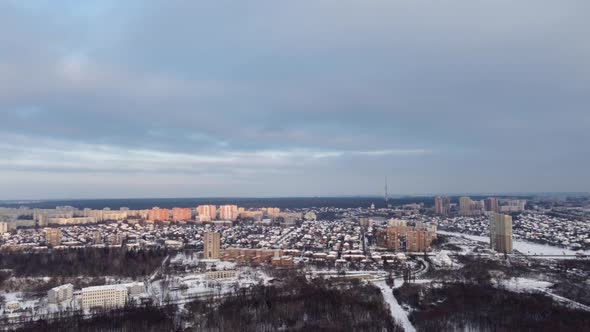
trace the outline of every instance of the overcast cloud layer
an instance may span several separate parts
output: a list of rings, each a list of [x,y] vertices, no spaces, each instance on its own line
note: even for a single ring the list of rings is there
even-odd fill
[[[533,0],[395,1],[389,0],[207,1],[13,1],[0,1],[0,199],[103,197],[267,196],[381,194],[385,175],[394,194],[485,192],[588,191],[590,183],[590,4],[588,0],[555,1]]]

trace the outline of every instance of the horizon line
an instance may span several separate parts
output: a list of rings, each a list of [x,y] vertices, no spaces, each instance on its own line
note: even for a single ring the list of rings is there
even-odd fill
[[[173,199],[278,199],[301,198],[374,198],[383,199],[384,197],[380,194],[354,194],[350,195],[296,195],[292,196],[286,195],[264,196],[216,196],[174,197],[170,196],[166,197],[95,197],[73,198],[32,198],[0,199],[0,202],[13,202],[24,201],[39,202],[62,201],[69,201],[78,200],[82,201],[89,200],[151,200],[164,199],[168,200]],[[411,197],[424,197],[447,196],[453,197],[464,196],[524,196],[539,195],[543,196],[558,195],[590,195],[590,192],[579,192],[579,191],[565,192],[561,191],[557,192],[546,191],[548,192],[467,192],[445,193],[427,193],[405,194],[388,194],[388,199],[404,198]]]

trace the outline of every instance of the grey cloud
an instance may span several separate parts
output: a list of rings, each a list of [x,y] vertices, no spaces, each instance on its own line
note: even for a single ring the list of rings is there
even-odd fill
[[[586,15],[590,7],[587,1],[534,1],[404,2],[382,1],[346,1],[246,2],[148,1],[65,3],[59,6],[47,1],[29,5],[14,1],[0,3],[0,137],[4,137],[2,173],[22,172],[64,179],[70,174],[118,174],[139,172],[147,179],[159,179],[167,174],[199,177],[199,182],[219,175],[219,190],[233,191],[231,183],[259,183],[267,188],[280,181],[275,193],[360,193],[369,193],[386,173],[399,182],[398,192],[487,190],[526,190],[582,189],[589,184],[584,172],[590,164],[588,108],[590,104],[590,45],[586,41],[590,27]],[[31,180],[20,195],[34,197]],[[476,174],[496,174],[493,182]],[[560,165],[569,174],[560,179]],[[8,188],[1,196],[12,197]],[[337,182],[346,179],[350,188]],[[154,190],[162,185],[154,180]]]

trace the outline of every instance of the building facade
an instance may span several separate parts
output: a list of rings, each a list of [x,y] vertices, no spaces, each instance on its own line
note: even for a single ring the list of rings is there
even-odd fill
[[[222,220],[227,220],[234,221],[237,219],[238,215],[238,209],[237,205],[223,205],[219,207],[219,218]]]
[[[221,270],[219,271],[210,271],[206,273],[206,278],[209,280],[231,279],[235,278],[237,274],[236,270]]]
[[[484,201],[484,205],[485,211],[497,213],[501,212],[500,211],[498,199],[495,197],[489,197],[491,198],[486,198]]]
[[[149,220],[156,221],[168,221],[170,218],[170,211],[167,209],[162,209],[158,207],[155,207],[150,210],[148,217]]]
[[[204,259],[220,259],[221,255],[220,254],[220,233],[214,232],[206,232],[204,240]]]
[[[197,207],[198,219],[201,221],[211,221],[216,219],[217,213],[217,209],[215,205],[201,205]]]
[[[47,244],[53,247],[55,247],[61,245],[61,230],[58,228],[46,228],[45,231]]]
[[[175,221],[187,221],[192,219],[192,212],[190,208],[173,208],[172,211],[172,220]]]
[[[513,248],[512,237],[512,218],[510,215],[506,215],[497,213],[491,213],[489,218],[490,222],[490,245],[491,249],[501,253],[508,253],[512,252]]]
[[[393,219],[388,222],[388,227],[378,229],[376,235],[376,241],[378,246],[398,252],[404,251],[411,252],[423,252],[431,250],[431,241],[436,238],[436,231],[432,228],[421,226],[407,226],[407,223],[403,220],[397,220]]]
[[[475,216],[480,215],[482,214],[481,207],[481,202],[474,201],[469,197],[460,197],[459,202],[459,212],[461,216]]]
[[[53,304],[60,303],[73,297],[73,285],[71,284],[66,284],[50,289],[48,292],[48,302]]]
[[[435,214],[439,215],[446,216],[449,214],[450,210],[450,199],[447,197],[436,196],[438,197],[435,197],[435,211],[434,209]]]
[[[106,285],[104,286],[96,286],[84,288],[82,290],[82,306],[84,309],[99,308],[113,308],[126,306],[128,292],[127,287],[120,285]]]

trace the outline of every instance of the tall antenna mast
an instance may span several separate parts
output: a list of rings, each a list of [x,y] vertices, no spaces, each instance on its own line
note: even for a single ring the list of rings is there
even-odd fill
[[[387,176],[385,176],[385,197],[384,195],[385,202],[386,207],[388,203],[388,191]]]

